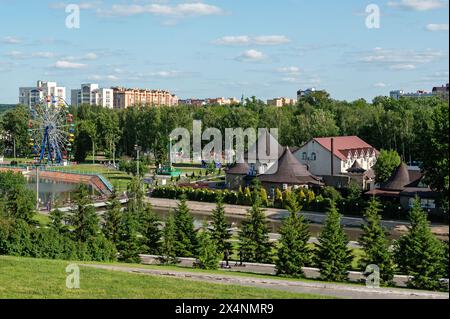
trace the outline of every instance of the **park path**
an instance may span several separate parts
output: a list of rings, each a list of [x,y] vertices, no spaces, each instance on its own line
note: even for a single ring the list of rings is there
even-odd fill
[[[211,274],[185,271],[163,270],[144,268],[120,266],[89,264],[82,264],[81,266],[113,271],[117,271],[147,275],[177,278],[204,282],[255,287],[261,288],[295,293],[312,294],[331,297],[355,299],[449,299],[449,294],[447,293],[424,291],[396,288],[370,288],[360,285],[337,284],[317,282],[297,281],[269,279],[253,277],[234,276],[218,274]]]

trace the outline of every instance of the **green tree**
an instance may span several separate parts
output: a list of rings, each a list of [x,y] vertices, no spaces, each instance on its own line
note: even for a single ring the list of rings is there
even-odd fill
[[[272,260],[272,245],[269,239],[269,230],[267,220],[263,210],[261,207],[260,199],[258,197],[253,204],[251,209],[248,210],[247,217],[242,223],[241,229],[239,233],[239,250],[243,260],[248,262],[265,263],[270,263]]]
[[[117,194],[114,189],[108,201],[107,211],[104,215],[103,232],[106,238],[112,242],[117,245],[119,242],[119,230],[121,222],[122,216],[122,205],[119,200]]]
[[[140,228],[140,232],[142,236],[143,244],[146,253],[155,255],[159,254],[160,250],[161,242],[160,244],[161,237],[160,222],[157,216],[153,210],[151,205],[146,205],[144,210],[139,219]]]
[[[177,260],[176,243],[176,234],[175,217],[171,214],[167,218],[163,232],[163,238],[161,248],[161,259],[162,263],[167,264],[175,264],[179,261]]]
[[[202,231],[199,231],[197,236],[198,244],[197,252],[195,256],[198,262],[197,267],[204,269],[213,270],[217,269],[221,258],[222,253],[219,253],[217,248],[216,243],[211,237],[209,233],[205,226]]]
[[[378,158],[376,163],[373,168],[376,176],[376,183],[382,183],[387,182],[393,173],[396,168],[401,164],[401,160],[399,154],[394,150],[381,150]]]
[[[232,253],[232,245],[230,241],[232,234],[228,227],[230,227],[226,220],[225,215],[225,211],[222,197],[218,197],[216,207],[213,211],[212,214],[211,230],[210,233],[212,239],[215,243],[217,249],[217,253],[219,253],[225,257],[226,250],[230,256]]]
[[[310,238],[310,234],[308,225],[302,214],[300,216],[301,208],[296,200],[293,199],[289,202],[288,207],[290,214],[283,222],[280,232],[281,237],[279,241],[279,248],[277,254],[276,267],[278,275],[294,277],[303,277],[304,274],[302,268],[308,265],[311,261],[312,254],[311,250],[308,246],[308,242]]]
[[[316,263],[320,271],[320,276],[322,280],[337,281],[346,281],[348,274],[348,270],[350,269],[352,258],[351,250],[347,247],[348,243],[348,239],[341,225],[341,216],[336,207],[334,202],[332,202],[328,212],[325,224],[319,236],[315,258]]]
[[[420,289],[437,290],[441,288],[439,280],[445,276],[446,261],[448,257],[445,252],[444,244],[437,239],[431,232],[426,214],[421,208],[420,199],[416,198],[414,205],[410,212],[410,225],[408,233],[400,238],[395,245],[395,259],[402,274],[412,276],[412,279],[408,282],[409,286]]]
[[[187,205],[185,196],[180,198],[180,202],[175,210],[175,231],[176,235],[175,250],[177,257],[193,257],[196,252],[197,242],[196,233],[194,227],[194,220]]]
[[[92,202],[90,198],[88,188],[84,185],[80,185],[75,193],[75,206],[69,219],[69,223],[73,228],[73,235],[76,240],[83,242],[87,241],[98,236],[100,231],[99,224],[99,218],[96,212]]]
[[[364,252],[361,262],[361,266],[365,268],[369,265],[377,265],[380,270],[380,277],[383,284],[392,284],[392,281],[394,273],[394,265],[393,256],[389,249],[389,242],[387,238],[388,231],[381,225],[380,206],[380,202],[373,197],[364,213],[365,223],[361,227],[363,232],[358,242],[362,245]]]
[[[49,216],[51,221],[50,226],[50,228],[54,229],[57,233],[61,234],[65,234],[69,231],[65,223],[67,219],[65,213],[60,210],[60,209],[57,208],[50,212]]]
[[[11,171],[6,172],[0,172],[0,196],[3,208],[2,207],[3,213],[15,219],[21,219],[29,223],[31,222],[35,213],[35,194],[27,188],[27,183],[25,177],[20,173],[15,173]]]
[[[448,117],[449,110],[448,101],[442,102],[433,110],[430,127],[421,138],[421,151],[420,158],[422,162],[421,167],[423,170],[426,182],[428,182],[431,188],[440,192],[441,195],[440,204],[448,214],[449,174],[449,115]]]
[[[125,211],[122,215],[121,221],[119,229],[119,241],[117,245],[117,249],[119,254],[119,260],[124,262],[133,263],[140,263],[140,259],[139,255],[142,251],[141,241],[138,236],[138,223],[135,216],[131,213],[129,211]]]

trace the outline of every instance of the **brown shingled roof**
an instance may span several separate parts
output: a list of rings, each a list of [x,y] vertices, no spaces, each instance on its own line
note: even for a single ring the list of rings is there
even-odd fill
[[[401,191],[405,189],[406,185],[410,184],[410,179],[407,165],[405,163],[401,163],[399,167],[396,168],[396,169],[388,181],[381,186],[380,189],[383,190]]]
[[[300,163],[292,153],[287,146],[283,154],[280,158],[278,162],[278,168],[276,172],[272,174],[262,174],[258,176],[259,180],[263,182],[286,184],[296,185],[309,184],[315,184],[320,185],[321,183],[319,178],[313,175],[308,171],[306,166]]]

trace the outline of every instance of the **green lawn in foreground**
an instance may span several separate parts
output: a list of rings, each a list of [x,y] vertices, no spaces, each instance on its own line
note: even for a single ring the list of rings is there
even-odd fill
[[[239,298],[259,299],[272,298],[324,298],[316,295],[291,293],[258,288],[198,282],[188,280],[121,272],[96,269],[85,267],[80,267],[80,289],[71,290],[65,287],[66,279],[65,267],[72,262],[27,258],[0,256],[0,299],[8,298],[19,299],[41,298],[56,299],[66,298],[70,299],[81,298],[95,299],[102,298],[120,298],[179,299],[183,298],[206,299],[225,298],[223,299]]]

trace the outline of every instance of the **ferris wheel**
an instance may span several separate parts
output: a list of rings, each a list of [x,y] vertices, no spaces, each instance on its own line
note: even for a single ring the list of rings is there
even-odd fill
[[[70,157],[74,140],[75,126],[73,122],[73,116],[69,111],[68,105],[62,98],[53,96],[47,96],[42,99],[34,106],[30,107],[30,116],[28,125],[28,129],[30,137],[29,144],[35,157],[35,161],[41,163],[61,164],[70,160]]]

